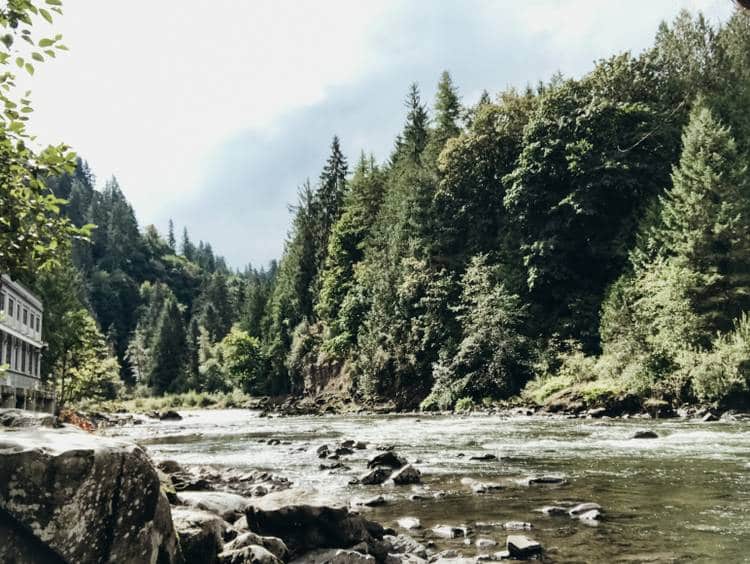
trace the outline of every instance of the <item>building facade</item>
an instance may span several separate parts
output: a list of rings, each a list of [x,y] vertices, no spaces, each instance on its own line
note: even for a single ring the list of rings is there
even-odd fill
[[[43,304],[32,292],[6,275],[0,276],[0,363],[5,369],[0,375],[0,385],[31,390],[41,390],[41,357],[44,344],[42,340]]]

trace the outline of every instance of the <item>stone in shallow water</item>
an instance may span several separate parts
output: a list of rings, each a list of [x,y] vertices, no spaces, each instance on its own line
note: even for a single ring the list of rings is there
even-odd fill
[[[367,467],[372,468],[386,466],[395,469],[405,466],[407,463],[406,459],[391,451],[386,451],[371,458],[368,462]]]
[[[504,523],[503,527],[507,530],[528,530],[532,529],[532,524],[527,522],[515,521],[511,521]]]
[[[539,555],[542,553],[542,545],[538,542],[523,535],[511,535],[507,537],[506,543],[506,547],[511,557],[515,558],[524,559]]]
[[[528,485],[554,485],[563,484],[567,482],[564,478],[556,476],[538,476],[526,479],[525,482]]]
[[[421,523],[419,519],[414,517],[403,517],[397,521],[399,527],[409,530],[413,529],[417,529],[421,528]]]
[[[358,500],[354,502],[354,505],[360,506],[371,507],[376,507],[386,505],[387,501],[385,497],[381,495],[382,496],[377,496],[370,498],[362,500]]]
[[[410,464],[407,464],[395,473],[392,477],[393,482],[398,485],[417,484],[421,483],[421,472]]]
[[[571,508],[568,512],[571,517],[576,518],[585,513],[594,510],[602,511],[602,507],[598,504],[588,502],[590,503],[583,503]]]
[[[600,520],[602,515],[598,509],[593,509],[583,513],[579,516],[579,520],[584,524],[591,526],[598,526]]]
[[[565,516],[569,515],[569,511],[567,508],[559,506],[545,506],[540,510],[544,515],[551,516]]]
[[[475,545],[479,550],[495,547],[498,543],[494,540],[486,538],[479,538],[475,541]]]
[[[497,460],[497,456],[493,454],[489,453],[479,455],[472,456],[468,459],[474,461],[492,461]]]
[[[432,528],[432,532],[437,536],[441,538],[448,539],[453,539],[461,537],[466,537],[468,532],[466,527],[460,526],[441,525],[437,525]]]
[[[382,467],[376,467],[359,478],[359,483],[365,485],[378,485],[384,483],[390,476],[392,472],[392,468]]]
[[[636,432],[633,436],[634,439],[654,439],[659,437],[658,434],[653,431],[649,430],[641,430]]]

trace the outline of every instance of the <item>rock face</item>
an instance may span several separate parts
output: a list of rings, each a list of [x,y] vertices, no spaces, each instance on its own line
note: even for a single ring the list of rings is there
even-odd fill
[[[368,553],[373,555],[380,561],[384,560],[388,546],[383,541],[384,530],[382,526],[350,512],[345,508],[318,507],[307,505],[291,505],[269,510],[265,510],[250,506],[246,511],[248,527],[254,532],[260,535],[277,537],[283,540],[289,550],[292,557],[296,557],[312,550],[323,548],[334,548],[347,549],[359,545],[366,546]]]
[[[0,562],[16,562],[19,554],[28,554],[30,562],[74,562],[83,564],[104,562],[133,563],[149,562],[170,563],[182,561],[167,499],[161,491],[158,474],[142,449],[124,441],[100,438],[73,428],[53,429],[37,427],[11,432],[0,432],[0,539]]]

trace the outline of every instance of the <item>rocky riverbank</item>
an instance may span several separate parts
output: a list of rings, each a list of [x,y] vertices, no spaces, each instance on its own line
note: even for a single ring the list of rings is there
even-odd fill
[[[71,563],[82,564],[98,562],[175,564],[232,563],[278,564],[284,562],[332,564],[386,563],[459,562],[452,553],[442,554],[411,537],[386,528],[346,506],[297,502],[287,491],[292,486],[287,479],[264,472],[244,472],[200,466],[187,468],[166,459],[154,465],[142,448],[128,441],[98,436],[48,417],[8,409],[0,412],[0,532],[0,561],[23,563]],[[399,485],[419,483],[420,472],[398,455],[385,449],[371,458],[361,483],[391,481]],[[539,555],[541,546],[520,534],[508,537],[508,554]],[[353,442],[332,447],[323,446],[317,450],[317,457],[334,460],[364,446]],[[451,527],[434,531],[435,536],[455,534]],[[415,522],[406,522],[405,527],[415,529]]]

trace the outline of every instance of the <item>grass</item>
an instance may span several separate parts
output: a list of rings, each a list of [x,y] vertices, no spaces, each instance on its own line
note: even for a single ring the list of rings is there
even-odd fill
[[[218,392],[214,393],[190,391],[179,394],[171,394],[154,397],[137,397],[103,401],[93,401],[85,400],[78,403],[75,407],[83,411],[91,411],[114,412],[121,411],[135,413],[158,412],[163,410],[180,408],[185,409],[211,408],[215,409],[234,408],[241,408],[247,406],[252,401],[253,397],[239,390],[224,393]]]

